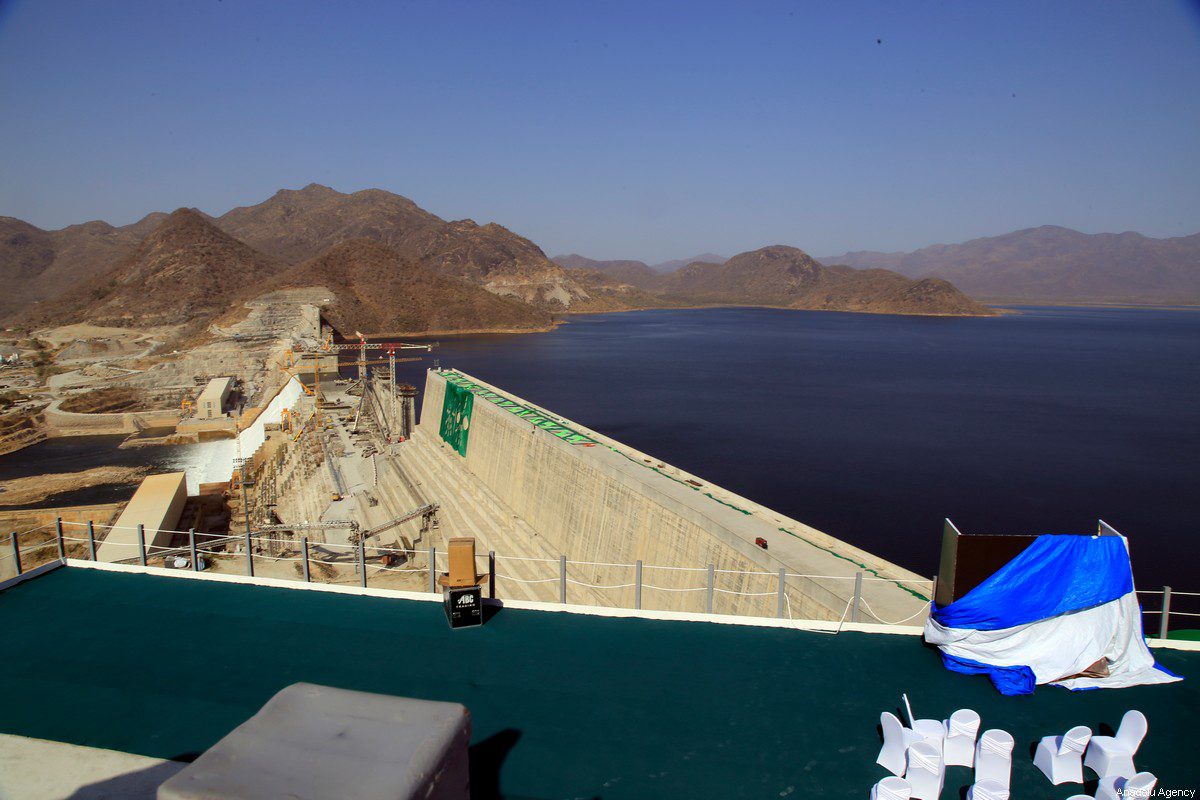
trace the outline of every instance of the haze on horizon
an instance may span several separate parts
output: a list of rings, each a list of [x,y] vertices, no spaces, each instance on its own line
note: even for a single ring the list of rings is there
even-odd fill
[[[660,261],[708,251],[730,254],[778,242],[818,255],[861,249],[905,250],[1052,223],[1090,232],[1135,230],[1154,237],[1200,232],[1200,10],[1189,2],[948,4],[633,4],[343,4],[242,2],[82,4],[0,1],[0,98],[7,113],[0,131],[0,212],[49,229],[97,218],[124,225],[150,212],[191,205],[214,215],[314,181],[345,191],[375,187],[397,192],[445,218],[494,221],[535,240],[547,253]]]

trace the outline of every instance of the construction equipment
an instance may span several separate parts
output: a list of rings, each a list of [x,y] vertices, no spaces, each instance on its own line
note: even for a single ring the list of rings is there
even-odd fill
[[[358,522],[351,520],[341,520],[312,523],[300,523],[257,526],[254,532],[289,531],[335,529],[351,529],[350,540],[353,545],[417,518],[423,518],[422,532],[432,526],[432,519],[440,508],[438,503],[430,503],[411,510],[402,515],[363,531]]]
[[[422,533],[427,532],[433,526],[433,518],[441,507],[436,503],[431,503],[419,507],[379,525],[363,531],[355,530],[350,535],[351,542],[356,544],[404,523],[422,517]]]
[[[195,407],[194,402],[191,398],[185,397],[181,403],[181,417],[188,417],[192,415]]]

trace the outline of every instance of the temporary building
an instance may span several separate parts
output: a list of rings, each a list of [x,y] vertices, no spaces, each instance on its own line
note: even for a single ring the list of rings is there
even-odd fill
[[[1098,535],[1043,535],[964,595],[945,606],[935,606],[925,625],[925,640],[939,648],[946,668],[966,674],[986,674],[1002,694],[1031,694],[1037,684],[1053,683],[1071,689],[1112,688],[1177,681],[1182,679],[1157,664],[1145,643],[1126,538],[1102,522]]]

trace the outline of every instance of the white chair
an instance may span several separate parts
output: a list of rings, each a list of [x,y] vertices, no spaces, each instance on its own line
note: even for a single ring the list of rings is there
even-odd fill
[[[907,766],[904,777],[912,787],[911,796],[914,800],[938,800],[944,784],[945,769],[940,749],[932,742],[924,740],[913,743],[907,750]]]
[[[1008,788],[997,781],[990,779],[975,782],[968,790],[966,796],[966,800],[1009,800],[1010,796]]]
[[[892,776],[886,776],[871,788],[870,800],[910,800],[912,790],[909,782],[900,777]]]
[[[956,711],[944,722],[945,738],[943,747],[944,761],[947,767],[952,765],[970,767],[974,766],[974,756],[977,737],[981,723],[978,712],[968,709],[961,709]]]
[[[976,784],[986,780],[994,780],[1006,789],[1010,788],[1012,755],[1015,742],[1011,734],[999,729],[989,729],[982,734],[976,746],[974,770]]]
[[[917,719],[912,724],[912,730],[922,739],[935,745],[940,752],[943,748],[946,735],[946,728],[944,724],[941,720],[926,719]]]
[[[1093,736],[1088,745],[1084,759],[1084,765],[1092,769],[1101,778],[1112,776],[1131,777],[1137,772],[1132,760],[1148,730],[1147,718],[1138,710],[1129,710],[1123,717],[1115,737]]]
[[[910,729],[904,727],[898,718],[889,712],[883,712],[879,718],[883,736],[883,744],[876,762],[896,776],[904,776],[906,764],[906,752],[909,746],[915,742],[920,740],[920,736]]]
[[[1114,775],[1102,778],[1099,782],[1095,796],[1096,800],[1130,800],[1138,798],[1151,798],[1157,783],[1157,779],[1153,774],[1146,772],[1140,772],[1128,778]]]
[[[1085,726],[1076,726],[1068,731],[1062,736],[1048,736],[1042,738],[1035,749],[1034,763],[1053,784],[1058,785],[1064,783],[1083,783],[1083,755],[1092,736],[1091,730]]]

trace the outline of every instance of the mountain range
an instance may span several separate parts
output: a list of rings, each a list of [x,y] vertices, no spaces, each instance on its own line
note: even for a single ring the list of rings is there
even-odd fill
[[[375,189],[346,194],[315,183],[300,190],[281,190],[266,201],[212,217],[192,208],[153,214],[123,228],[96,221],[48,232],[14,218],[0,218],[0,278],[12,289],[0,298],[0,320],[30,327],[80,321],[130,326],[181,325],[193,332],[266,292],[292,287],[325,286],[335,296],[325,315],[341,329],[395,334],[455,330],[540,330],[552,326],[557,315],[671,306],[755,304],[783,307],[927,314],[991,314],[945,281],[914,281],[887,270],[823,267],[796,248],[768,247],[726,260],[697,261],[671,272],[639,262],[598,262],[573,255],[553,262],[533,242],[497,224],[442,220],[401,196]]]
[[[821,259],[821,263],[888,269],[913,278],[936,277],[948,280],[971,296],[994,302],[1073,302],[1200,303],[1200,235],[1158,239],[1132,232],[1089,234],[1057,226],[1043,226],[955,244],[939,244],[906,253],[859,251]]]
[[[694,262],[723,264],[727,258],[711,253],[703,253],[688,259],[679,259],[650,264],[636,260],[595,260],[576,254],[553,256],[552,261],[567,269],[579,269],[603,273],[635,285],[641,285],[652,281],[655,276],[673,272]]]

